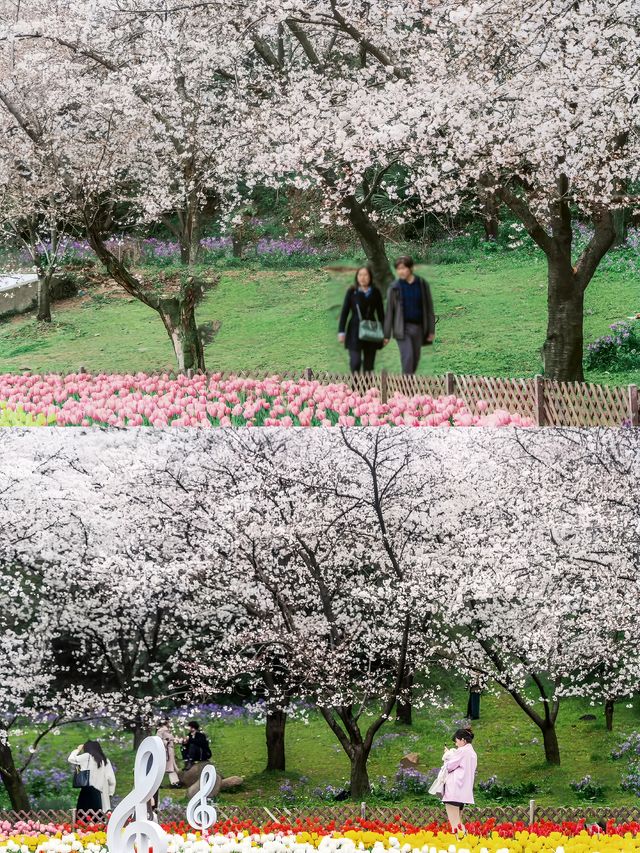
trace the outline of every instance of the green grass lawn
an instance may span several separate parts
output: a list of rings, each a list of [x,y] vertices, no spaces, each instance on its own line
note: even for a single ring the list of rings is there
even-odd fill
[[[477,782],[496,774],[503,783],[535,782],[541,790],[534,798],[542,805],[577,806],[580,802],[568,784],[589,774],[606,788],[604,804],[621,805],[637,803],[636,798],[618,787],[627,763],[610,759],[610,751],[622,740],[623,735],[640,728],[640,710],[637,701],[631,709],[620,703],[616,708],[613,734],[605,731],[602,708],[591,708],[587,702],[567,699],[560,712],[558,726],[562,766],[549,768],[545,763],[539,732],[508,695],[482,697],[481,719],[474,724],[476,735],[474,743],[479,759]],[[217,722],[205,725],[211,740],[214,763],[223,775],[241,775],[246,778],[242,789],[222,794],[222,802],[278,806],[282,802],[278,789],[285,779],[297,785],[301,777],[308,777],[307,787],[342,784],[348,780],[348,761],[325,722],[313,713],[308,722],[290,721],[286,727],[287,773],[265,774],[265,749],[264,726],[247,721]],[[443,743],[448,742],[465,707],[466,695],[459,691],[453,704],[445,709],[430,709],[417,712],[412,728],[388,723],[380,733],[397,732],[398,736],[373,749],[370,761],[370,776],[373,781],[384,775],[392,779],[402,756],[408,752],[418,752],[421,769],[439,766]],[[38,767],[67,768],[66,755],[79,743],[90,736],[99,738],[116,768],[119,795],[131,788],[134,756],[130,736],[107,729],[90,732],[85,726],[61,727],[60,733],[45,740],[38,755]],[[185,793],[166,790],[161,795],[174,795],[177,802],[186,802]],[[579,720],[584,713],[596,713],[596,721]],[[491,803],[479,792],[478,803],[487,805]],[[73,791],[69,788],[67,804],[73,804]],[[49,806],[63,807],[64,803],[57,800]],[[26,731],[20,740],[26,748]]]
[[[249,268],[222,271],[220,284],[198,309],[198,322],[221,321],[220,331],[205,353],[210,370],[243,371],[304,369],[347,372],[347,352],[336,342],[337,321],[345,289],[352,282],[353,272],[321,270],[264,270]],[[541,371],[540,353],[546,325],[546,267],[543,258],[512,254],[479,256],[471,262],[418,268],[431,282],[438,318],[436,345],[426,350],[419,372],[428,374],[455,373],[504,376],[531,376]],[[31,314],[0,325],[0,371],[70,372],[82,365],[91,372],[128,372],[173,369],[175,365],[169,341],[157,315],[140,303],[123,297],[114,285],[113,294],[54,305],[54,323],[50,329],[38,329]],[[611,323],[640,309],[637,284],[631,276],[603,270],[597,274],[586,292],[585,342],[606,333]],[[588,379],[613,385],[640,381],[640,370],[621,373],[592,373]],[[376,367],[399,372],[399,355],[394,341],[378,357]],[[356,262],[336,262],[336,267]]]

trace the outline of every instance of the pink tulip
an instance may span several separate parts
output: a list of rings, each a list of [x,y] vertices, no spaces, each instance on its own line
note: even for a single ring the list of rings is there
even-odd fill
[[[181,375],[171,381],[166,373],[157,378],[139,372],[134,374],[110,375],[79,374],[62,377],[55,375],[0,375],[0,398],[12,409],[22,406],[25,412],[55,416],[59,425],[115,425],[140,426],[144,424],[210,427],[212,418],[229,427],[231,415],[253,426],[262,410],[270,414],[264,423],[269,426],[288,426],[296,417],[302,426],[309,427],[314,417],[324,426],[332,425],[327,411],[337,412],[340,426],[353,426],[357,422],[371,426],[391,424],[429,427],[450,426],[451,419],[457,426],[534,427],[532,419],[500,409],[490,413],[486,401],[478,401],[472,414],[462,399],[451,395],[438,398],[423,394],[410,398],[396,392],[388,403],[382,404],[378,389],[369,389],[362,396],[341,384],[320,385],[317,380],[296,382],[272,376],[262,381],[232,377],[223,381],[219,375],[188,377]]]

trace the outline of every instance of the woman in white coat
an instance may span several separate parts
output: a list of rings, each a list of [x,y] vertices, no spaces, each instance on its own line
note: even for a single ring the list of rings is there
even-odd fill
[[[170,726],[169,718],[165,718],[161,721],[161,725],[157,729],[157,735],[161,738],[164,743],[167,761],[166,770],[170,781],[171,787],[176,788],[181,787],[175,755],[175,737],[172,732]]]
[[[89,770],[89,784],[80,789],[76,808],[78,812],[92,812],[98,815],[107,813],[111,811],[111,804],[110,799],[114,794],[116,786],[116,780],[112,765],[106,757],[98,741],[88,741],[75,749],[68,757],[68,761],[80,770]]]

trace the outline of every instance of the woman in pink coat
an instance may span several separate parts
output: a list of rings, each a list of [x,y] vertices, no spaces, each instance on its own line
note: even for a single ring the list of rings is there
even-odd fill
[[[443,796],[443,802],[446,806],[448,816],[452,832],[462,836],[466,835],[466,829],[461,821],[461,814],[465,804],[474,804],[473,790],[477,763],[477,757],[472,745],[474,735],[470,728],[456,730],[453,739],[456,745],[456,749],[447,752],[444,764],[447,772]]]

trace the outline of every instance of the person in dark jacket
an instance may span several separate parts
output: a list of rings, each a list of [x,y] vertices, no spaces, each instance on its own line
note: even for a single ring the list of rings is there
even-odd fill
[[[377,320],[384,324],[384,310],[381,292],[373,284],[372,270],[364,265],[356,271],[354,284],[346,293],[339,321],[338,341],[344,344],[349,352],[350,370],[355,373],[360,371],[373,372],[376,352],[383,346],[382,342],[361,341],[359,337],[360,320]]]
[[[195,763],[211,759],[211,752],[206,735],[200,731],[200,724],[196,721],[192,721],[188,723],[189,735],[183,740],[182,755],[185,761],[185,770],[189,769]]]
[[[385,345],[392,336],[398,341],[403,374],[415,374],[419,363],[422,345],[433,343],[435,336],[435,315],[432,297],[428,283],[424,279],[413,274],[414,260],[406,255],[397,259],[395,263],[397,278],[391,285],[388,293],[384,327]]]

